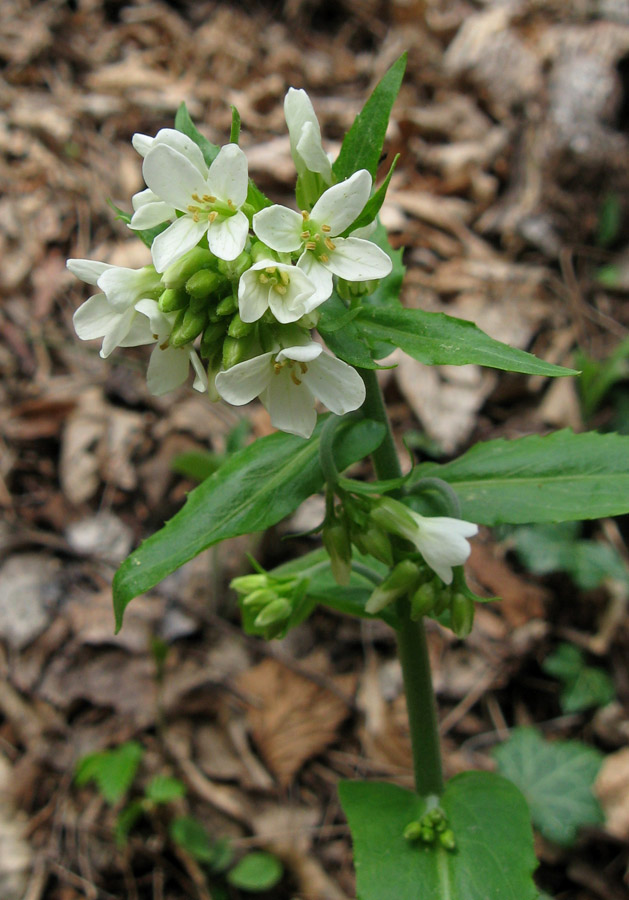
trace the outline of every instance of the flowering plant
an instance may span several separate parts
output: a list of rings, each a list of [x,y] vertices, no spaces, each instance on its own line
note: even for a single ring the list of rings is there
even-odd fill
[[[239,147],[240,119],[234,110],[230,141],[219,149],[199,133],[182,105],[173,128],[133,138],[147,187],[132,198],[133,214],[120,214],[151,249],[152,264],[136,271],[89,260],[68,260],[72,273],[100,290],[78,307],[73,321],[80,339],[102,339],[101,356],[108,357],[115,348],[153,344],[148,371],[148,388],[158,395],[184,384],[192,366],[195,389],[239,407],[259,397],[278,432],[237,451],[188,497],[182,509],[123,563],[114,580],[114,608],[119,629],[127,603],[206,548],[225,539],[269,527],[291,513],[314,492],[325,491],[326,509],[320,528],[323,546],[294,565],[235,579],[245,630],[269,639],[279,637],[306,618],[319,603],[366,618],[380,617],[395,630],[407,697],[416,789],[413,793],[387,784],[348,782],[341,785],[341,798],[354,836],[359,894],[363,900],[442,898],[534,900],[532,833],[526,803],[513,784],[492,773],[467,772],[444,783],[424,627],[428,616],[464,639],[472,629],[477,598],[467,585],[463,567],[480,524],[563,521],[620,514],[629,510],[627,438],[611,435],[559,433],[476,445],[457,460],[442,464],[422,462],[403,475],[377,379],[379,365],[396,347],[427,365],[473,363],[514,372],[553,377],[578,374],[490,338],[470,322],[401,306],[402,252],[393,250],[377,220],[396,161],[374,191],[389,116],[403,77],[404,56],[383,77],[345,137],[336,160],[327,158],[313,106],[304,90],[288,90],[285,112],[297,177],[295,209],[272,204],[248,177],[246,153]],[[344,469],[366,456],[372,457],[375,479],[367,483],[343,476]]]

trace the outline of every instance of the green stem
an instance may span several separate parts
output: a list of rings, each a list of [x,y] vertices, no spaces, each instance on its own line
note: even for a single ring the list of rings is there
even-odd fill
[[[416,790],[421,795],[441,795],[444,788],[436,709],[425,632],[423,623],[411,621],[408,601],[398,601],[401,623],[397,631],[398,647],[406,695],[413,760]],[[365,416],[383,423],[387,429],[384,440],[373,454],[374,466],[378,479],[383,480],[401,477],[401,470],[386,410],[375,371],[362,369],[360,373],[366,386],[366,399],[362,409]]]

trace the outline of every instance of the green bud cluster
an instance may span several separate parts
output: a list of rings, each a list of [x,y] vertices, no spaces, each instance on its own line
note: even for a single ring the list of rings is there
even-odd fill
[[[456,848],[456,840],[445,813],[440,807],[435,807],[424,814],[420,819],[409,822],[403,831],[403,837],[410,843],[419,843],[436,848],[440,847],[452,853]]]
[[[439,618],[448,608],[450,611],[450,627],[457,637],[462,639],[468,636],[472,630],[475,610],[474,600],[463,592],[455,588],[443,585],[440,579],[432,578],[419,586],[412,594],[410,599],[411,609],[410,614],[412,619],[416,621],[427,615]]]
[[[239,602],[242,612],[245,629],[249,633],[259,635],[269,639],[283,636],[295,608],[304,595],[307,584],[304,579],[295,576],[275,577],[265,572],[234,578],[230,586],[239,594]]]

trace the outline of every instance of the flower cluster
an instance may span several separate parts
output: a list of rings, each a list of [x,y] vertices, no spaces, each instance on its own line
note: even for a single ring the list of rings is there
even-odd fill
[[[306,92],[291,88],[285,99],[285,112],[297,174],[297,200],[300,211],[269,203],[249,181],[246,155],[235,142],[218,148],[174,129],[163,129],[154,137],[136,133],[132,144],[143,159],[142,170],[146,188],[132,197],[133,213],[128,224],[151,246],[152,264],[137,270],[72,258],[67,264],[72,273],[100,290],[78,308],[73,321],[81,339],[102,338],[101,356],[106,357],[116,348],[155,343],[147,374],[149,389],[157,395],[175,389],[187,379],[191,365],[195,373],[194,388],[238,406],[258,397],[268,409],[274,427],[308,438],[316,425],[316,400],[339,416],[361,406],[365,395],[363,381],[353,368],[329,353],[312,336],[322,304],[333,294],[335,278],[368,289],[391,272],[391,258],[368,238],[371,229],[353,227],[363,212],[372,192],[372,176],[364,169],[335,185],[330,161],[322,148],[319,125]]]

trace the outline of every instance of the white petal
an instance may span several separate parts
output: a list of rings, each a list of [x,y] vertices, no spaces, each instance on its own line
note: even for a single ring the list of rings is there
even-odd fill
[[[172,327],[172,321],[159,308],[158,304],[154,299],[145,298],[137,302],[134,309],[149,319],[151,334],[156,335],[161,344],[170,334]]]
[[[205,233],[208,227],[208,220],[196,222],[189,216],[184,216],[174,222],[154,239],[151,249],[155,269],[161,273],[171,264],[178,260],[198,243]]]
[[[83,340],[90,340],[102,337],[114,327],[121,314],[109,304],[104,294],[100,293],[91,297],[78,307],[73,316],[73,324],[78,337]]]
[[[325,181],[329,183],[332,175],[331,164],[329,159],[322,147],[319,126],[309,122],[304,125],[301,136],[296,146],[296,152],[303,160],[308,170],[314,172],[321,174]]]
[[[318,224],[328,224],[331,228],[331,237],[340,234],[353,223],[363,209],[369,198],[372,182],[369,172],[363,169],[358,171],[345,181],[333,186],[323,193],[311,211],[311,219]]]
[[[116,347],[120,346],[129,333],[131,329],[133,321],[136,315],[135,310],[131,307],[119,314],[116,321],[111,329],[107,333],[104,338],[100,354],[101,358],[107,358]]]
[[[149,322],[145,316],[136,312],[127,335],[119,343],[119,347],[134,347],[154,343],[156,339],[155,334]]]
[[[298,250],[302,244],[301,233],[303,229],[303,219],[300,214],[283,206],[273,205],[262,210],[253,216],[253,229],[257,236],[267,245],[278,252],[292,252]]]
[[[67,268],[77,277],[83,281],[90,284],[96,284],[100,276],[107,270],[114,267],[112,265],[97,261],[85,259],[67,259],[66,264]]]
[[[269,352],[237,364],[229,369],[218,373],[216,377],[215,386],[222,398],[233,405],[239,406],[248,403],[260,394],[267,386],[274,374],[272,363],[273,352]]]
[[[137,300],[141,298],[143,294],[148,294],[159,288],[159,279],[152,267],[145,267],[141,269],[132,269],[118,266],[107,269],[98,279],[98,285],[105,293],[109,302],[115,307],[122,310],[134,305]]]
[[[377,220],[375,219],[368,224],[364,226],[354,229],[351,233],[352,237],[368,240],[377,228]]]
[[[193,368],[195,374],[195,378],[193,382],[193,389],[202,392],[206,391],[208,387],[208,376],[204,366],[195,350],[191,349],[189,353],[190,362]]]
[[[129,227],[133,230],[141,230],[153,228],[157,225],[175,218],[175,208],[160,200],[152,202],[148,202],[138,208],[133,215],[129,223]]]
[[[337,415],[343,415],[362,406],[365,398],[365,386],[362,379],[355,369],[342,361],[323,352],[315,361],[308,366],[308,371],[303,377],[305,382],[314,395],[318,399],[329,409]]]
[[[476,525],[465,521],[448,517],[424,517],[412,512],[412,516],[419,525],[415,542],[418,549],[428,564],[446,584],[450,584],[453,578],[452,567],[462,565],[470,555],[471,547],[465,537],[470,537],[477,533],[478,529]]]
[[[179,387],[186,381],[188,374],[190,361],[189,352],[185,347],[179,348],[166,347],[163,351],[158,345],[152,352],[147,372],[147,382],[150,393],[160,396]]]
[[[269,293],[269,286],[262,284],[258,281],[256,270],[257,266],[253,266],[242,275],[239,282],[238,297],[239,313],[243,322],[255,322],[262,316],[268,307]]]
[[[234,142],[222,147],[210,168],[207,181],[211,194],[224,201],[231,200],[238,209],[245,202],[248,189],[248,166],[245,154]]]
[[[285,368],[278,373],[273,375],[267,389],[260,398],[269,412],[273,426],[280,430],[306,438],[310,437],[315,426],[317,418],[312,395],[305,384],[297,385],[290,379],[290,374]]]
[[[329,298],[333,290],[333,280],[331,272],[317,260],[313,253],[309,251],[304,251],[297,263],[298,267],[303,270],[315,288],[315,292],[310,299],[311,309],[313,309]]]
[[[207,187],[205,181],[196,167],[187,157],[165,144],[155,144],[145,158],[142,169],[145,182],[152,191],[162,200],[179,210],[186,212],[189,204],[194,204],[191,194],[195,193],[200,196],[207,192]]]
[[[220,259],[229,261],[237,258],[244,249],[249,230],[249,223],[245,214],[239,210],[235,215],[227,217],[219,216],[209,225],[208,236],[209,249]]]
[[[177,151],[189,159],[198,170],[204,179],[207,177],[208,168],[205,162],[202,151],[196,143],[189,137],[176,129],[164,128],[157,132],[152,146],[162,143]]]
[[[300,345],[284,348],[278,353],[276,358],[278,362],[288,359],[296,361],[308,363],[318,358],[323,352],[322,346],[314,341],[304,345]]]
[[[340,277],[352,281],[362,281],[376,279],[384,277],[392,271],[392,263],[390,257],[373,242],[351,237],[346,239],[338,238],[334,240],[337,249],[329,253],[329,261],[326,265],[329,270]]]
[[[135,150],[143,157],[145,157],[153,145],[155,139],[151,136],[141,133],[135,133],[132,137],[132,144]]]

